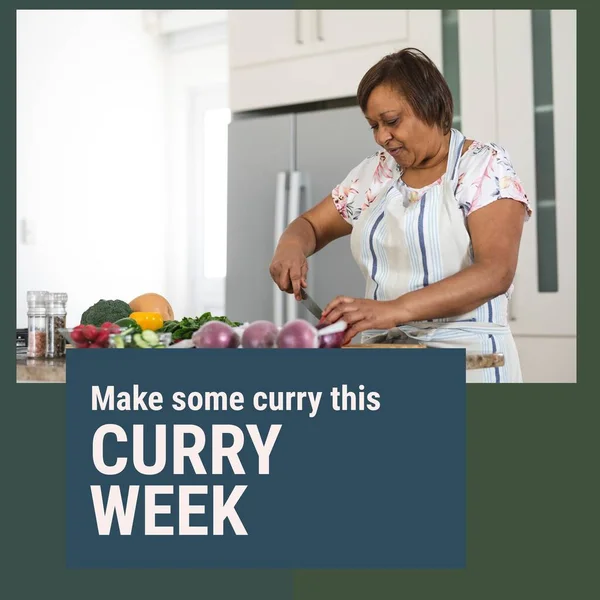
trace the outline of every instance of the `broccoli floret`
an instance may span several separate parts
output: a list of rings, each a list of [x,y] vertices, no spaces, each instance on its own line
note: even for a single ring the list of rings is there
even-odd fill
[[[107,322],[113,323],[120,319],[127,317],[133,312],[129,304],[121,300],[107,300],[101,299],[82,313],[81,324],[85,325],[90,324],[98,327]]]

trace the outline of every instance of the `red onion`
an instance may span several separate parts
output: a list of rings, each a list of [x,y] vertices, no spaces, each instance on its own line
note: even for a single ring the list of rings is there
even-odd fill
[[[193,334],[192,339],[194,346],[198,348],[238,348],[240,339],[236,332],[228,324],[218,321],[211,321],[206,323],[197,331]]]
[[[273,348],[276,342],[278,331],[278,329],[275,324],[269,321],[261,320],[252,323],[244,329],[241,339],[241,344],[243,348]]]
[[[277,346],[280,348],[318,348],[317,329],[307,321],[301,319],[297,319],[289,322],[282,327],[277,337]]]
[[[348,326],[345,321],[338,321],[330,325],[321,324],[317,326],[318,334],[319,348],[340,348]]]

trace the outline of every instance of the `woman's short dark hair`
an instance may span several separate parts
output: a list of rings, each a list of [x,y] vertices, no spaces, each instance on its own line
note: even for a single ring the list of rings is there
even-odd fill
[[[451,92],[445,79],[432,60],[422,52],[414,48],[406,48],[392,54],[387,55],[367,71],[363,77],[358,87],[357,94],[358,102],[363,112],[365,112],[368,99],[374,88],[382,84],[388,84],[398,91],[406,100],[417,117],[430,126],[439,126],[444,133],[449,133],[452,124],[453,114],[453,101]]]

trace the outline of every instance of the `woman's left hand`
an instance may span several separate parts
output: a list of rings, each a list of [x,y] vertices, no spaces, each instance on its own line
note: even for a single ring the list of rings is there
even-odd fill
[[[354,336],[363,331],[371,329],[388,330],[402,323],[402,317],[400,313],[398,300],[384,301],[354,298],[346,296],[338,296],[324,308],[320,323],[329,325],[341,319],[349,325],[342,343],[346,346]]]

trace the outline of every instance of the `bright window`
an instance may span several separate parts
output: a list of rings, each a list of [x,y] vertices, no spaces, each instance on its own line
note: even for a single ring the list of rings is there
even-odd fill
[[[203,202],[204,224],[204,261],[203,270],[205,279],[222,278],[226,277],[227,223],[227,162],[228,128],[231,118],[231,111],[227,108],[207,109],[204,114],[204,163]]]

